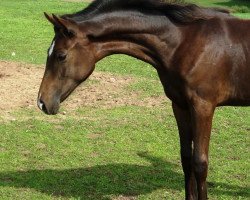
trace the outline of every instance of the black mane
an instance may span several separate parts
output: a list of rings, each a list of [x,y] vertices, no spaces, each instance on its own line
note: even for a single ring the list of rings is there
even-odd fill
[[[221,15],[229,15],[229,11],[224,9],[212,8],[202,8],[194,4],[178,3],[178,0],[95,0],[86,8],[79,12],[72,14],[62,16],[67,17],[79,22],[86,20],[98,14],[103,13],[114,11],[123,10],[134,10],[143,12],[156,13],[160,13],[166,16],[175,22],[180,23],[188,23],[200,20],[208,19],[214,16]]]

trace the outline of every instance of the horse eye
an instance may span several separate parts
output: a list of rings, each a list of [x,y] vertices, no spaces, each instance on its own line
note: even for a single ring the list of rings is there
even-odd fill
[[[60,61],[64,61],[65,60],[67,55],[64,53],[61,53],[57,54],[57,60]]]

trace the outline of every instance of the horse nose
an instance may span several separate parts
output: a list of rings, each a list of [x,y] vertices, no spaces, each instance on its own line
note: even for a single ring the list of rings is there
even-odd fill
[[[44,102],[39,98],[37,100],[37,105],[41,111],[42,111],[47,114],[47,112],[48,114],[47,109]]]

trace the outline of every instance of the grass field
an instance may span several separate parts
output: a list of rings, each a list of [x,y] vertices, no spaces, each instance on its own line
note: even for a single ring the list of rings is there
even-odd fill
[[[163,96],[163,92],[155,71],[147,64],[126,56],[116,55],[105,59],[98,63],[97,70],[103,73],[111,73],[115,76],[128,76],[134,78],[122,91],[123,95],[136,93],[139,103],[107,107],[99,105],[79,107],[73,110],[62,108],[62,112],[56,116],[45,116],[38,109],[28,108],[15,109],[8,112],[11,117],[7,119],[0,115],[0,131],[1,135],[0,152],[0,199],[6,200],[21,199],[75,199],[98,200],[132,200],[137,199],[142,200],[183,199],[184,194],[182,169],[180,165],[178,136],[177,129],[169,101],[153,106],[147,106],[142,103],[144,98],[159,97]],[[210,150],[209,183],[209,199],[222,200],[250,199],[249,176],[250,108],[225,107],[217,109],[214,120]],[[84,3],[77,3],[54,0],[33,1],[29,0],[0,0],[0,60],[6,60],[36,64],[43,64],[46,58],[46,52],[53,35],[52,29],[43,16],[43,12],[54,13],[69,13],[78,10],[88,4]],[[195,1],[206,6],[226,6],[237,11],[250,9],[248,1],[212,0]],[[250,12],[239,13],[234,14],[244,18],[250,18]],[[86,84],[98,84],[100,83],[91,81]]]

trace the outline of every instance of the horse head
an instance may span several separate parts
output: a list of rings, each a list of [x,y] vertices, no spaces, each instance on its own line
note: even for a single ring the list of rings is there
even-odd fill
[[[45,71],[43,79],[40,88],[37,101],[38,106],[41,110],[47,114],[56,114],[59,109],[59,104],[64,101],[77,86],[89,77],[89,75],[93,72],[95,64],[94,54],[91,50],[91,45],[86,35],[80,29],[77,23],[72,20],[65,18],[61,18],[54,15],[50,16],[48,14],[44,13],[48,21],[52,23],[54,27],[55,35],[52,41],[50,48],[48,49],[48,53]]]

